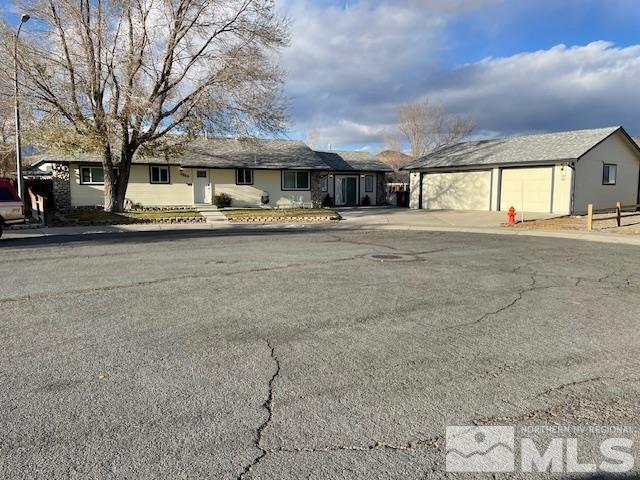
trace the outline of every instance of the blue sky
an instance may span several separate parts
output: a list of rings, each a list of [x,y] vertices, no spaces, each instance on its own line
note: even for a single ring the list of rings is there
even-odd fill
[[[288,74],[286,89],[290,112],[290,138],[316,137],[318,148],[332,147],[376,150],[383,148],[385,133],[394,130],[396,105],[428,97],[455,113],[472,115],[477,124],[476,136],[491,137],[532,132],[590,128],[622,124],[634,135],[640,135],[640,3],[636,0],[350,0],[276,0],[277,8],[292,19],[292,43],[279,57]],[[9,0],[0,0],[3,16],[10,16],[13,3]]]

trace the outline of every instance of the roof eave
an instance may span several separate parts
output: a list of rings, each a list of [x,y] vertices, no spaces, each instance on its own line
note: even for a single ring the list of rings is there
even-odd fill
[[[577,161],[577,158],[564,158],[560,159],[527,161],[494,163],[486,164],[477,164],[455,165],[439,166],[431,167],[427,166],[417,167],[405,167],[400,170],[408,171],[420,171],[424,172],[429,171],[450,171],[454,170],[483,169],[518,167],[518,166],[553,165],[563,163],[571,163]]]

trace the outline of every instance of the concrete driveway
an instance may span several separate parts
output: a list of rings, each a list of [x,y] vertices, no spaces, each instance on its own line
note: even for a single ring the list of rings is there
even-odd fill
[[[472,211],[436,210],[412,210],[404,208],[386,207],[350,207],[337,209],[346,221],[356,224],[384,224],[400,226],[406,225],[418,227],[439,227],[480,228],[493,228],[498,227],[506,222],[506,212]],[[525,219],[529,220],[551,218],[558,215],[530,212],[525,212]],[[518,221],[521,215],[518,214]]]
[[[3,241],[0,251],[0,477],[16,479],[101,478],[118,479],[187,478],[228,479],[398,479],[445,478],[445,434],[447,425],[602,425],[640,428],[640,328],[640,258],[635,247],[541,238],[447,233],[382,231],[261,232],[166,232],[91,235]],[[580,459],[597,461],[600,435],[579,435]],[[527,473],[508,478],[532,478]]]

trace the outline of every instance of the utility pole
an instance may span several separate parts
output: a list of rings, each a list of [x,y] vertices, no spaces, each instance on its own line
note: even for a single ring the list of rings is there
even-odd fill
[[[22,171],[22,160],[21,147],[20,124],[19,97],[19,86],[18,75],[19,71],[18,66],[18,42],[21,29],[24,24],[30,19],[29,15],[23,14],[15,37],[14,50],[14,61],[15,113],[16,154],[16,163],[17,168],[16,172],[17,178],[18,195],[23,203],[26,201],[24,189],[24,181]]]

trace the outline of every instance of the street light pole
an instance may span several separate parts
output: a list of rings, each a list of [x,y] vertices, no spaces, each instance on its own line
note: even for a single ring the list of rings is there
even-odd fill
[[[20,124],[19,98],[18,63],[18,42],[21,29],[24,24],[30,19],[29,15],[23,14],[15,37],[14,50],[14,61],[15,113],[16,154],[17,171],[16,169],[17,179],[18,195],[24,204],[25,201],[24,190],[24,181],[22,171],[22,160],[21,147]]]

